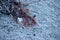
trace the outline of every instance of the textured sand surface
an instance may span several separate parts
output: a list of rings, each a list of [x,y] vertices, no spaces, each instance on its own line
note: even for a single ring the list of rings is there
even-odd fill
[[[33,2],[27,7],[30,8],[31,12],[29,13],[33,16],[35,14],[38,16],[36,17],[39,24],[40,25],[37,25],[33,27],[23,29],[22,26],[23,25],[20,25],[16,24],[12,18],[12,17],[5,15],[0,14],[0,40],[60,40],[60,0],[41,0],[38,2],[34,3],[33,1],[39,1],[37,0],[20,0],[23,2],[21,3],[28,2]]]

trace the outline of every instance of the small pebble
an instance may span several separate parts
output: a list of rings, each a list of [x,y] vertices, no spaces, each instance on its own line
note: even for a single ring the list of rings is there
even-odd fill
[[[34,33],[33,36],[36,36]]]

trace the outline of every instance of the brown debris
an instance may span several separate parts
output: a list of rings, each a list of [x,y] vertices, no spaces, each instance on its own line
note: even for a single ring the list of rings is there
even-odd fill
[[[20,3],[22,2],[14,2],[12,6],[12,12],[10,13],[13,17],[16,22],[17,23],[18,23],[18,19],[17,21],[18,17],[23,19],[23,21],[21,22],[24,26],[35,25],[36,24],[36,20],[35,22],[34,17],[29,16],[28,12],[29,13],[30,12],[28,8],[24,8],[23,4]]]

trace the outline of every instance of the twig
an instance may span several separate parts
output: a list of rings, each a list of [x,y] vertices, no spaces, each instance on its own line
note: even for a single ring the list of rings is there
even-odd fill
[[[6,12],[7,10],[9,14],[10,12],[10,10],[6,7],[5,2],[4,4],[1,0],[0,2],[6,10]]]

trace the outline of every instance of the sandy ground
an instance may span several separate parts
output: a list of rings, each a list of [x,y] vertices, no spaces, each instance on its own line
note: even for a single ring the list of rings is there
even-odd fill
[[[21,2],[25,3],[23,2],[33,2],[29,5],[28,8],[30,8],[31,12],[29,13],[33,16],[35,13],[37,15],[36,18],[38,22],[39,25],[36,25],[36,26],[23,29],[22,26],[23,25],[16,24],[12,17],[10,16],[0,14],[0,40],[60,40],[60,17],[59,19],[60,15],[60,0],[41,0],[38,2],[34,2],[32,1],[39,1],[37,0],[21,0]]]

